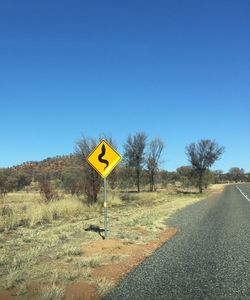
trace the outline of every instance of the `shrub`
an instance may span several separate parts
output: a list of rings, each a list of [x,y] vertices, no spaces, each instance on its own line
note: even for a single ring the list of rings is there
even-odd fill
[[[63,172],[62,177],[62,182],[63,186],[66,191],[71,193],[71,195],[75,195],[79,196],[84,193],[84,179],[85,181],[83,169],[79,167],[80,168],[69,168]]]
[[[54,187],[52,185],[48,180],[44,179],[42,179],[41,181],[40,179],[39,186],[40,194],[44,197],[45,203],[47,203],[53,200],[59,199],[58,198],[58,194]]]
[[[0,211],[1,216],[9,216],[13,214],[13,211],[9,205],[6,205],[2,207]]]

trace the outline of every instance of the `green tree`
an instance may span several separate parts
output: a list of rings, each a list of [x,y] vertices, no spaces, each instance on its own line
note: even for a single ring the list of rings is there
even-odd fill
[[[221,183],[223,180],[223,171],[221,170],[216,170],[212,173],[214,173],[214,180],[215,184]]]
[[[8,189],[8,177],[6,171],[4,169],[0,169],[0,195],[1,197],[6,195],[9,190]]]
[[[179,180],[181,181],[183,185],[189,187],[187,186],[192,186],[196,185],[197,181],[196,174],[193,169],[192,166],[182,166],[178,168],[177,169],[176,171],[179,176]]]
[[[136,179],[135,175],[134,170],[132,167],[126,166],[119,166],[117,169],[117,171],[118,185],[120,189],[128,191],[129,189],[134,187],[134,184]]]
[[[230,179],[233,181],[237,182],[243,180],[244,180],[244,176],[245,172],[243,168],[235,167],[231,168],[229,171]]]
[[[215,177],[214,173],[207,169],[204,173],[203,180],[204,186],[206,189],[209,185],[210,184],[214,183],[215,179]]]
[[[138,133],[137,133],[133,136],[129,135],[125,144],[124,147],[125,152],[124,153],[124,160],[127,166],[134,168],[136,172],[136,176],[137,188],[138,194],[140,191],[140,178],[141,172],[145,163],[145,150],[147,138],[147,136],[144,132],[140,132]]]
[[[195,171],[197,174],[198,178],[198,182],[199,192],[202,193],[203,189],[203,177],[206,170],[214,164],[214,162],[218,160],[224,152],[226,148],[218,146],[217,142],[206,139],[207,140],[200,140],[197,144],[193,143],[187,146],[186,149],[186,154]]]
[[[62,184],[64,188],[67,192],[71,193],[71,195],[75,195],[80,196],[80,195],[85,193],[85,188],[84,190],[85,184],[85,177],[84,168],[75,166],[77,167],[75,167],[67,168],[62,174]]]
[[[82,190],[84,190],[85,194],[86,194],[88,203],[91,204],[95,203],[97,201],[97,197],[101,187],[102,181],[100,175],[88,164],[86,160],[88,156],[94,149],[97,145],[97,140],[93,138],[88,138],[84,136],[82,136],[82,137],[77,143],[75,149],[75,153],[78,164],[82,166],[83,170],[84,177],[84,181],[82,183]]]

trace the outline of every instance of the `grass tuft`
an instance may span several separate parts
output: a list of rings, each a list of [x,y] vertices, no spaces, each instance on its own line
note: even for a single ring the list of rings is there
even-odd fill
[[[45,286],[39,289],[38,294],[36,300],[62,300],[64,297],[64,290],[62,287],[55,284],[50,285],[46,286]]]
[[[112,288],[114,284],[111,282],[103,278],[104,279],[98,279],[97,281],[97,285],[98,293],[103,296]]]

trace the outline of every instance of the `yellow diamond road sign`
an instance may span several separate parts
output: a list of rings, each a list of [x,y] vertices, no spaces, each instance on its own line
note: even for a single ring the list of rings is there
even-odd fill
[[[87,158],[87,162],[104,178],[106,178],[111,172],[121,159],[121,157],[117,151],[109,144],[104,140],[102,140],[99,144],[90,154]]]

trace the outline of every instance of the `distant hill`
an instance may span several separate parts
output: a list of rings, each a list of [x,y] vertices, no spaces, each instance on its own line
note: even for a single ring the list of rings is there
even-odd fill
[[[49,157],[41,161],[28,161],[23,163],[19,165],[15,165],[9,169],[16,170],[21,170],[31,172],[37,172],[48,173],[61,172],[65,169],[76,165],[76,160],[74,155],[63,155],[65,156],[61,156]]]

